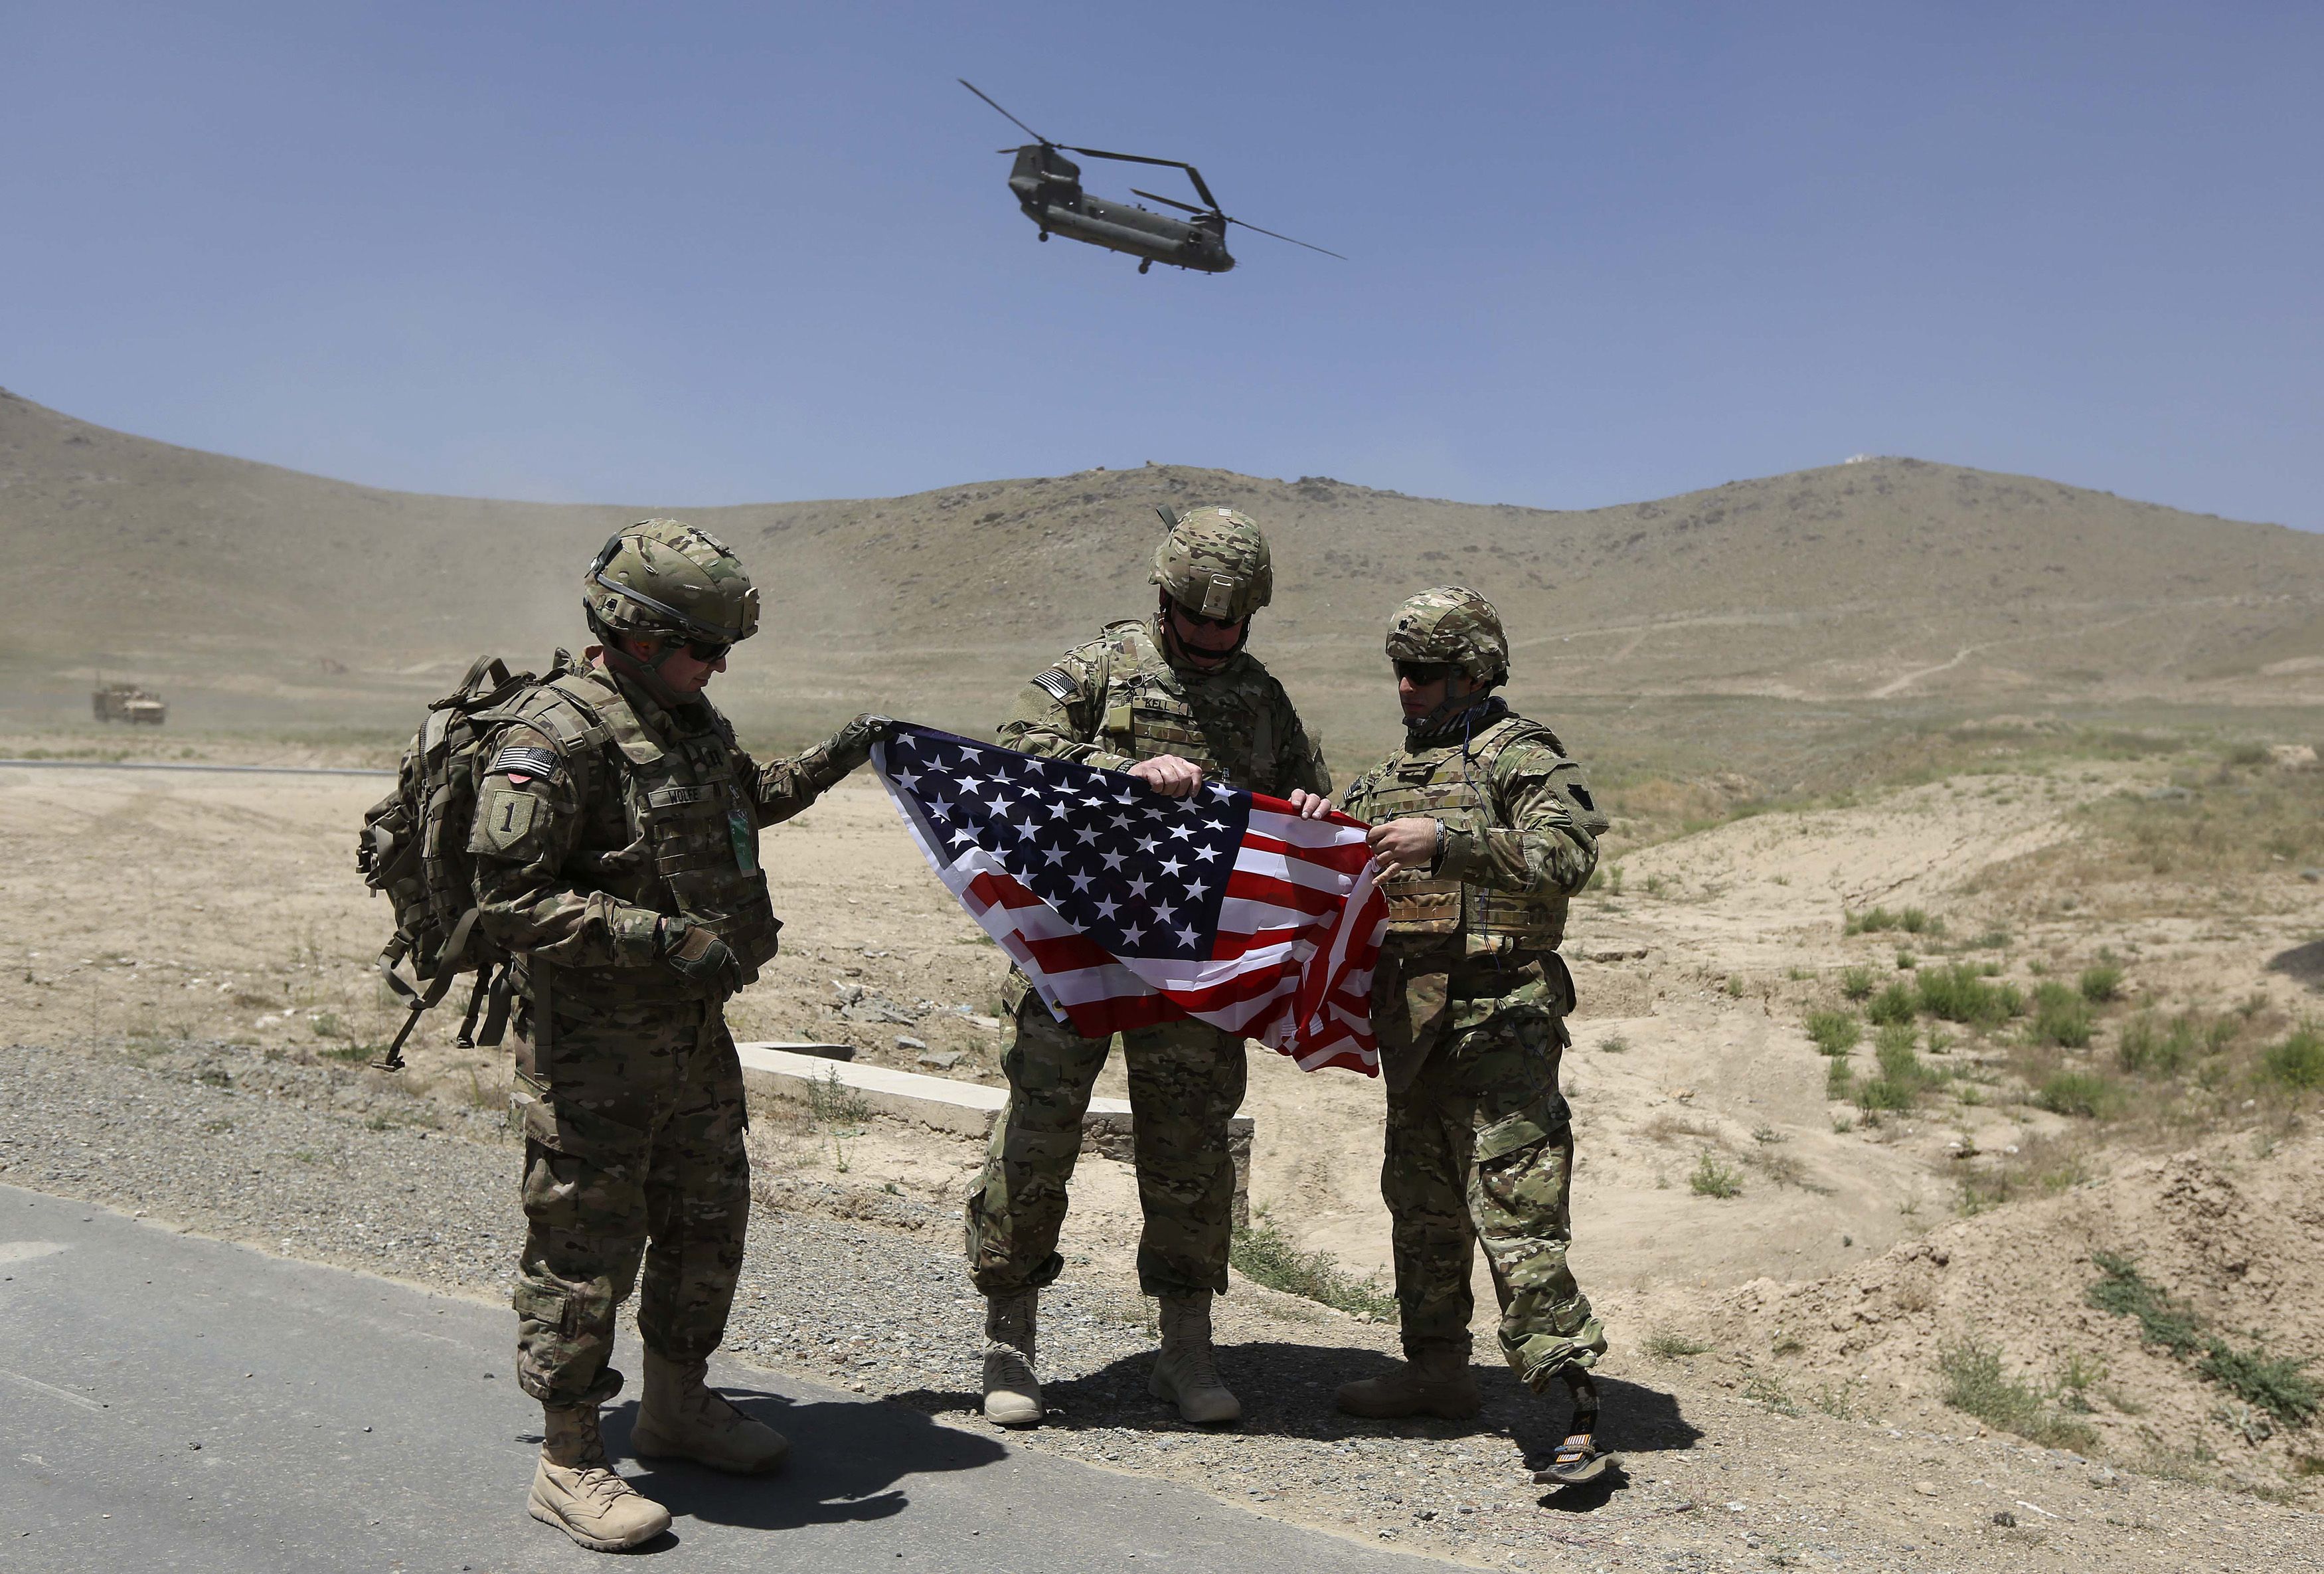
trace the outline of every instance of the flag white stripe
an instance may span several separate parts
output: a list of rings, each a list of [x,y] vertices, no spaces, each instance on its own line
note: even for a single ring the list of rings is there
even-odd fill
[[[1237,871],[1283,880],[1286,883],[1337,896],[1350,889],[1350,877],[1322,866],[1293,858],[1287,855],[1246,846],[1238,852],[1234,866]]]

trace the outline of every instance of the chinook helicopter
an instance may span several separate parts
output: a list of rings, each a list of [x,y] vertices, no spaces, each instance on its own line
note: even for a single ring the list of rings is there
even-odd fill
[[[1036,140],[1035,144],[1000,151],[1016,155],[1009,182],[1024,213],[1039,227],[1039,240],[1047,242],[1052,233],[1139,257],[1139,272],[1145,274],[1156,262],[1199,272],[1220,274],[1237,265],[1225,243],[1226,226],[1235,225],[1346,261],[1343,255],[1223,214],[1196,167],[1184,162],[1056,144],[1041,135],[963,78],[956,80]],[[1089,195],[1081,189],[1079,166],[1062,155],[1068,153],[1112,161],[1177,168],[1185,171],[1204,206],[1200,207],[1133,188],[1133,194],[1193,216],[1185,219]]]

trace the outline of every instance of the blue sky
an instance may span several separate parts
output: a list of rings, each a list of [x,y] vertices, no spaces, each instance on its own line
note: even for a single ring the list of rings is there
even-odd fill
[[[2324,528],[2323,6],[2208,5],[37,5],[0,7],[0,385],[89,420],[170,440],[401,488],[553,499],[696,504],[899,493],[957,481],[1167,460],[1561,508],[1627,501],[1877,451],[2032,473],[2203,511]],[[1205,278],[1036,236],[1002,185],[1014,130],[953,82],[965,75],[1054,138],[1194,160],[1231,211],[1351,255],[1344,264],[1242,232],[1235,273]],[[1092,189],[1126,195],[1128,171],[1092,164]]]

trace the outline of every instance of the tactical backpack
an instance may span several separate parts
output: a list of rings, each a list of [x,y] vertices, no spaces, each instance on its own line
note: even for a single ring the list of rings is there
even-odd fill
[[[453,693],[435,702],[401,760],[397,789],[366,812],[357,850],[357,865],[374,894],[385,893],[392,904],[395,930],[376,962],[388,986],[409,1003],[408,1017],[374,1067],[395,1071],[404,1067],[401,1050],[423,1014],[440,1001],[461,973],[476,975],[457,1042],[463,1049],[500,1043],[509,1013],[509,956],[478,928],[473,861],[467,850],[487,737],[504,716],[496,714],[537,683],[530,671],[512,675],[500,659],[480,655]],[[407,981],[396,969],[408,958],[413,977]],[[489,1000],[491,1010],[478,1033],[478,1012]]]

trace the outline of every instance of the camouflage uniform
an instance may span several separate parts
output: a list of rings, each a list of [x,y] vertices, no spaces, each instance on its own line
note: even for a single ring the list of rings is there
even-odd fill
[[[520,1316],[520,1383],[546,1404],[603,1403],[622,1381],[608,1366],[616,1310],[645,1267],[639,1327],[649,1347],[681,1362],[706,1356],[720,1344],[741,1261],[750,1196],[742,1077],[718,988],[663,966],[656,927],[669,914],[712,927],[738,958],[744,984],[776,953],[778,929],[758,861],[758,829],[798,814],[844,774],[822,748],[760,768],[738,747],[729,725],[705,699],[666,708],[597,659],[569,666],[517,702],[490,747],[473,838],[481,925],[520,958],[516,1101],[527,1143],[523,1199],[530,1226],[514,1299]]]
[[[1403,1338],[1408,1355],[1470,1347],[1471,1240],[1481,1240],[1502,1308],[1500,1347],[1512,1370],[1538,1392],[1550,1378],[1593,1365],[1605,1347],[1603,1332],[1567,1265],[1572,1128],[1557,1076],[1573,998],[1571,977],[1558,954],[1569,897],[1589,880],[1606,821],[1554,733],[1483,696],[1442,721],[1349,786],[1342,809],[1375,824],[1406,816],[1434,817],[1443,827],[1433,870],[1402,870],[1385,883],[1391,923],[1376,977],[1373,1012],[1389,1100],[1381,1189],[1390,1210]],[[1474,592],[1446,591],[1415,599],[1425,606]]]
[[[1271,795],[1330,792],[1328,770],[1278,681],[1246,653],[1207,672],[1168,657],[1158,620],[1118,622],[1035,678],[998,730],[999,742],[1024,752],[1116,770],[1167,754],[1194,761],[1210,777]],[[1242,1100],[1247,1068],[1242,1039],[1189,1018],[1123,1032],[1144,1226],[1137,1267],[1149,1295],[1225,1291],[1233,1179],[1227,1144],[1229,1120]],[[975,1284],[988,1294],[1011,1294],[1049,1284],[1063,1267],[1056,1248],[1092,1088],[1109,1051],[1109,1040],[1083,1038],[1052,1016],[1020,973],[1011,968],[1004,1000],[1017,1028],[1003,1060],[1010,1097],[967,1212],[968,1249]]]

